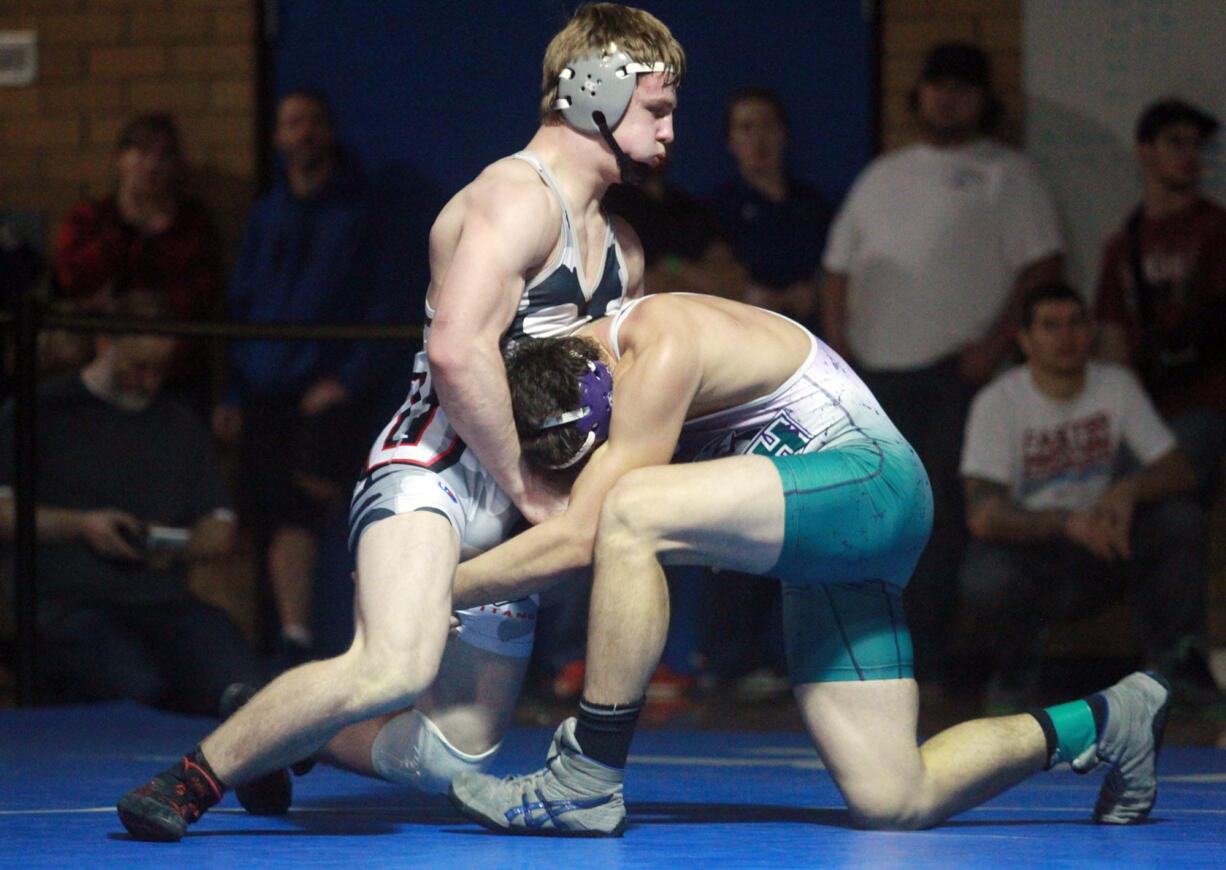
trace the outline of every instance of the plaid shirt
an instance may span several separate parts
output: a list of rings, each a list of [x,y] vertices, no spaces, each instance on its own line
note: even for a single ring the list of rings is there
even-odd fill
[[[144,235],[121,218],[114,195],[103,199],[79,203],[71,211],[59,229],[55,241],[54,272],[63,298],[88,297],[110,284],[117,296],[130,289],[140,288],[163,295],[179,318],[204,318],[216,312],[222,289],[220,246],[214,226],[199,202],[189,199],[181,200],[174,221],[162,234]]]

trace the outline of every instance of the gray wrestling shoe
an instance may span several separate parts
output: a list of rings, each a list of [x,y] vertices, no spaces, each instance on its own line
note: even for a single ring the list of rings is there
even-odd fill
[[[1163,738],[1171,696],[1169,684],[1160,674],[1136,672],[1098,694],[1106,701],[1107,717],[1096,745],[1071,763],[1074,770],[1085,772],[1102,762],[1113,766],[1103,783],[1094,809],[1093,820],[1106,824],[1133,824],[1144,820],[1154,805],[1157,793],[1156,765]]]
[[[499,779],[483,774],[466,774],[451,782],[450,799],[460,812],[490,830],[501,833],[571,837],[614,837],[622,835],[626,817],[623,796],[623,771],[606,766],[582,754],[574,735],[576,719],[572,717],[564,720],[555,733],[545,768],[530,774]]]

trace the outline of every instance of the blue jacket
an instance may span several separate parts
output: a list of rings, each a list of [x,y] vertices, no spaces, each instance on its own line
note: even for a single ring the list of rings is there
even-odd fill
[[[377,322],[387,319],[389,301],[379,282],[373,199],[363,173],[354,162],[343,158],[326,186],[308,200],[295,197],[284,181],[253,205],[228,293],[228,314],[234,321],[341,322]],[[353,396],[359,394],[370,384],[376,359],[374,342],[231,341],[228,401],[237,403],[257,395],[294,396],[324,376],[338,377]]]

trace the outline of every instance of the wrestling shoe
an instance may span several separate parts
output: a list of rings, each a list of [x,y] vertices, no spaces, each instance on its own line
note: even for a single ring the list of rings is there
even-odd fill
[[[292,803],[292,780],[288,769],[282,768],[234,788],[235,794],[241,806],[249,813],[260,816],[275,816],[287,814]],[[224,720],[228,719],[252,697],[256,694],[258,688],[242,683],[233,683],[223,692],[219,706],[220,717]]]
[[[1106,824],[1131,824],[1145,820],[1155,803],[1157,791],[1156,763],[1161,746],[1171,698],[1170,687],[1161,674],[1136,672],[1098,694],[1106,703],[1106,717],[1097,743],[1072,762],[1073,769],[1084,773],[1102,761],[1113,766],[1102,785],[1093,813],[1094,821]]]
[[[555,733],[545,768],[530,774],[499,779],[483,774],[466,774],[452,781],[450,792],[451,801],[461,813],[492,831],[502,833],[568,837],[621,837],[625,824],[625,808],[623,800],[623,771],[602,764],[582,754],[574,735],[576,719],[572,717],[564,720]]]
[[[219,802],[225,791],[218,780],[206,768],[197,749],[144,785],[125,794],[116,805],[121,822],[133,837],[140,840],[174,842],[182,839],[188,825],[195,822],[210,807]]]

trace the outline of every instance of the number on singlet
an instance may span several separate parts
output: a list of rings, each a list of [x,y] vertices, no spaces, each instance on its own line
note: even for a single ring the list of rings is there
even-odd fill
[[[440,472],[455,462],[462,452],[463,443],[439,413],[440,409],[437,397],[429,388],[428,373],[421,372],[413,375],[408,398],[381,434],[368,458],[367,473],[381,466],[394,463],[414,465]]]
[[[388,429],[382,446],[383,450],[393,450],[399,447],[413,447],[419,444],[423,432],[433,418],[438,408],[438,400],[431,390],[427,395],[425,401],[421,401],[422,387],[429,376],[425,373],[415,373],[412,378],[408,397],[404,405],[400,408]]]

